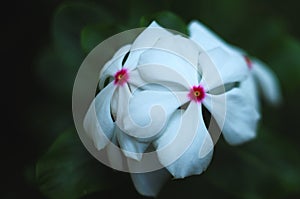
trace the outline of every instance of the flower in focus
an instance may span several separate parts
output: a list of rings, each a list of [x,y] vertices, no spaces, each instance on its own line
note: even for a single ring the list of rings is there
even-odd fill
[[[179,98],[180,102],[171,120],[161,136],[154,140],[153,144],[157,151],[159,160],[175,178],[183,178],[188,176],[202,173],[207,167],[212,157],[213,146],[213,142],[204,121],[202,114],[203,105],[212,115],[223,132],[226,139],[233,144],[237,144],[242,143],[254,137],[259,114],[250,101],[241,89],[232,85],[245,79],[248,73],[248,68],[242,57],[228,54],[221,48],[217,48],[208,51],[204,51],[189,39],[177,37],[179,38],[167,38],[159,40],[153,48],[146,51],[141,55],[139,62],[141,66],[137,68],[142,79],[147,82],[159,84],[169,88],[175,96]],[[162,151],[160,150],[170,143],[178,135],[185,135],[182,140],[176,144],[176,149]],[[191,139],[183,139],[193,135],[192,142],[182,154],[182,145],[188,146],[185,142],[189,142]],[[184,50],[187,48],[192,49],[197,49],[199,55],[191,56],[191,51]],[[178,123],[182,123],[178,131],[176,128]],[[173,159],[177,160],[171,163]]]
[[[99,151],[112,143],[122,149],[122,155],[131,160],[138,162],[143,161],[143,155],[149,151],[154,151],[158,162],[165,168],[147,173],[131,173],[135,188],[143,195],[153,196],[157,194],[166,178],[171,175],[175,178],[181,178],[202,173],[208,166],[212,158],[214,142],[213,137],[218,137],[209,124],[206,124],[203,112],[207,109],[227,142],[231,144],[240,144],[255,137],[257,123],[260,117],[257,106],[255,77],[260,84],[264,84],[263,88],[269,88],[266,94],[272,102],[278,99],[276,83],[269,71],[259,61],[248,58],[242,51],[228,45],[198,22],[192,22],[189,27],[190,33],[190,39],[169,32],[154,22],[139,35],[132,44],[121,47],[105,65],[101,71],[99,85],[100,91],[92,102],[84,120],[84,129]],[[266,73],[268,78],[263,77]]]
[[[120,129],[116,125],[122,118],[118,117],[127,105],[128,99],[131,95],[131,91],[136,85],[140,84],[135,71],[139,57],[144,50],[152,45],[162,36],[168,36],[170,33],[161,28],[157,29],[158,25],[156,23],[152,23],[147,29],[136,38],[132,45],[126,45],[122,47],[114,54],[113,58],[106,63],[101,72],[100,76],[99,87],[101,91],[95,98],[91,104],[84,120],[84,127],[89,136],[93,140],[95,147],[99,150],[103,149],[111,140],[118,139],[121,135]],[[148,29],[156,29],[155,32],[159,35],[153,35]],[[119,139],[119,144],[121,145],[125,142],[124,139]]]

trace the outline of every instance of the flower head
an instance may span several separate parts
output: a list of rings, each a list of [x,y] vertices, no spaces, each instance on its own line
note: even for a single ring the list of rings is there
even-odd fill
[[[202,25],[193,21],[189,27],[191,38],[186,38],[172,33],[162,28],[154,22],[139,35],[131,45],[127,45],[119,49],[112,58],[106,63],[101,72],[99,86],[101,90],[95,98],[87,112],[84,122],[84,128],[98,150],[102,150],[112,143],[120,147],[123,155],[131,161],[142,162],[145,153],[151,146],[155,152],[155,162],[159,162],[175,178],[181,178],[202,173],[209,165],[212,158],[214,144],[209,127],[205,124],[202,112],[202,105],[209,111],[214,118],[226,141],[232,144],[240,144],[254,138],[256,134],[256,128],[260,115],[252,100],[249,100],[249,88],[245,83],[249,78],[249,71],[256,71],[258,61],[253,61],[238,50],[228,45]],[[149,175],[144,173],[131,175],[138,191],[144,195],[154,196],[160,188],[162,172],[158,170]],[[128,163],[129,171],[132,165]],[[142,186],[146,183],[150,186]]]

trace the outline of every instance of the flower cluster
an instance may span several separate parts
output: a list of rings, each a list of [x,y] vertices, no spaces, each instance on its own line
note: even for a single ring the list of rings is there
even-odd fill
[[[259,109],[258,90],[262,91],[267,100],[274,104],[279,103],[280,95],[276,78],[268,68],[261,62],[252,58],[243,51],[226,43],[198,21],[194,21],[189,24],[189,38],[168,31],[154,22],[139,35],[132,44],[126,45],[119,49],[105,65],[101,71],[99,85],[100,91],[92,102],[84,120],[84,128],[98,150],[104,149],[110,142],[120,148],[126,158],[138,162],[143,161],[144,153],[155,152],[157,160],[153,160],[166,168],[148,173],[138,173],[132,172],[132,179],[137,189],[141,194],[152,196],[158,193],[167,171],[174,178],[182,178],[192,175],[201,174],[208,166],[212,158],[214,146],[221,132],[226,141],[233,145],[245,142],[255,137],[257,124],[260,117]],[[211,118],[205,118],[204,109],[210,113]]]

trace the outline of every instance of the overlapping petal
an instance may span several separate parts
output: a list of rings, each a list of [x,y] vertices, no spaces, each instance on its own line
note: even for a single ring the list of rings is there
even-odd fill
[[[272,104],[276,105],[281,102],[281,92],[280,92],[278,80],[275,75],[265,64],[258,60],[252,60],[252,65],[250,69],[252,69],[251,74],[255,78],[248,78],[246,83],[242,83],[242,88],[248,90],[253,90],[252,95],[257,95],[259,87],[263,91],[262,93],[266,100]],[[190,36],[191,40],[195,41],[200,47],[207,51],[218,47],[224,50],[232,56],[243,58],[247,53],[240,49],[234,46],[228,44],[219,37],[205,26],[201,23],[197,21],[192,21],[189,25],[188,30],[189,28]],[[252,87],[247,89],[245,85],[253,86],[253,83],[248,82],[252,80],[258,84],[256,91]],[[258,107],[258,102],[253,101]],[[221,74],[227,74],[222,72],[221,72]],[[244,62],[247,63],[246,59]]]
[[[190,87],[194,82],[198,80],[198,72],[195,66],[186,59],[180,55],[176,54],[168,49],[160,49],[155,48],[145,51],[140,57],[138,70],[141,76],[145,81],[165,84],[166,83],[174,89],[178,90],[182,86],[186,88],[186,89]]]
[[[188,25],[189,35],[190,35],[190,39],[196,42],[204,51],[208,51],[217,48],[223,48],[223,49],[231,54],[239,56],[241,53],[234,49],[236,48],[230,46],[222,39],[216,34],[207,27],[200,22],[195,20]]]
[[[124,87],[125,88],[119,88],[119,103],[116,122],[117,124],[123,131],[137,139],[151,140],[154,137],[158,135],[165,126],[170,117],[182,104],[179,98],[174,93],[170,92],[166,92],[166,87],[163,91],[151,90],[137,90],[132,94],[128,88]]]
[[[142,65],[137,68],[139,75],[144,82],[148,82],[149,83],[162,85],[168,88],[173,91],[187,91],[191,86],[191,81],[190,81],[182,76],[179,72],[174,69],[173,69],[168,66],[162,65],[158,63],[150,63],[148,64]]]
[[[128,70],[132,70],[137,67],[137,65],[140,55],[146,50],[154,46],[154,45],[159,39],[159,38],[167,36],[171,36],[173,34],[160,27],[156,22],[152,22],[149,27],[146,28],[135,40],[132,45],[126,45],[120,48],[114,55],[111,60],[106,63],[101,71],[100,76],[100,88],[102,88],[104,82],[108,76],[113,77],[114,74],[123,67],[127,68]]]
[[[143,142],[136,139],[136,138],[129,135],[122,131],[116,126],[116,127],[118,130],[116,133],[117,139],[121,149],[126,157],[128,157],[139,161],[140,160],[141,160],[143,153],[146,151],[150,144],[150,142]]]
[[[160,26],[154,21],[135,39],[135,40],[132,45],[131,49],[132,51],[139,50],[145,50],[149,48],[153,47],[158,40],[163,37],[168,37],[173,36],[173,34]]]
[[[158,156],[161,163],[166,166],[170,173],[176,178],[183,178],[187,176],[203,173],[202,172],[206,169],[209,164],[212,157],[213,149],[213,143],[204,123],[201,112],[201,107],[196,103],[191,102],[187,109],[183,111],[178,110],[174,117],[166,129],[163,135],[153,143],[157,150]]]
[[[103,89],[104,83],[108,77],[109,77],[113,78],[114,74],[119,70],[122,68],[122,62],[126,54],[129,50],[131,46],[132,45],[126,45],[122,47],[114,54],[114,55],[103,67],[100,73],[99,79],[100,79],[99,83],[99,87]]]
[[[220,86],[230,83],[239,82],[243,80],[248,76],[249,72],[246,64],[242,56],[238,56],[232,55],[228,53],[221,48],[216,48],[203,53],[201,53],[199,57],[199,66],[202,73],[202,81],[205,86],[206,90],[211,90]]]
[[[114,122],[112,118],[111,117],[111,113],[110,108],[111,98],[115,90],[113,83],[111,83],[101,91],[96,97],[91,104],[84,119],[84,128],[86,132],[93,141],[96,148],[99,150],[105,147],[113,135],[114,129]]]
[[[256,133],[256,129],[257,123],[260,117],[259,113],[257,111],[254,106],[249,99],[241,89],[237,88],[233,88],[233,89],[225,93],[226,94],[214,95],[208,94],[203,102],[206,107],[211,113],[222,130],[223,135],[226,141],[231,144],[240,144],[251,139],[255,137]]]

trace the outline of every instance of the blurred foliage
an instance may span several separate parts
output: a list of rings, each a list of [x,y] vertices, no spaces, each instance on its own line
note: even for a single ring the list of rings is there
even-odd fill
[[[89,156],[81,143],[79,138],[74,131],[68,130],[70,131],[63,132],[56,140],[43,157],[41,157],[36,166],[36,171],[37,181],[42,192],[43,192],[51,198],[78,198],[92,192],[107,188],[110,184],[107,175],[107,169]]]
[[[36,165],[36,178],[30,177],[32,186],[37,186],[46,197],[52,199],[63,199],[114,197],[143,198],[136,193],[127,174],[112,171],[99,163],[85,150],[76,133],[72,124],[71,103],[72,86],[78,69],[85,56],[97,45],[106,38],[123,30],[146,26],[154,19],[164,27],[186,33],[186,24],[193,19],[197,19],[201,21],[230,43],[237,45],[266,62],[277,74],[282,86],[284,102],[281,107],[274,109],[265,104],[262,105],[263,118],[260,124],[260,130],[256,139],[242,146],[235,147],[229,146],[220,140],[216,147],[213,161],[206,172],[200,176],[190,177],[184,180],[170,181],[162,191],[158,198],[166,198],[170,197],[179,198],[187,197],[192,198],[235,198],[252,199],[275,198],[300,198],[300,162],[298,157],[299,149],[298,116],[300,109],[300,80],[300,29],[294,12],[289,10],[297,11],[297,4],[290,0],[284,2],[265,0],[208,0],[190,1],[168,0],[154,0],[150,2],[145,0],[101,1],[62,1],[53,14],[51,30],[52,39],[44,49],[37,53],[35,73],[44,90],[45,100],[33,108],[29,114],[32,125],[32,131],[39,141],[38,146],[41,156]],[[35,120],[41,115],[46,115],[42,120]]]

